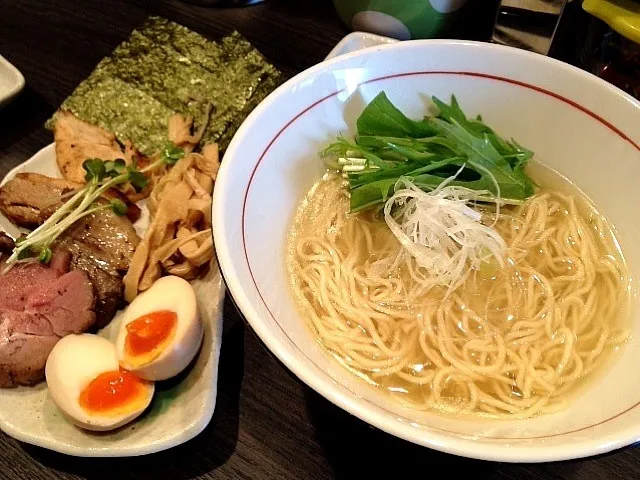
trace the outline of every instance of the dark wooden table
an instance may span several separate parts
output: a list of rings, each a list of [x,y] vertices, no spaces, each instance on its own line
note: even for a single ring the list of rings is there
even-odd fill
[[[465,459],[418,447],[380,432],[337,408],[296,379],[268,353],[228,300],[224,312],[225,329],[220,364],[217,406],[213,420],[201,435],[182,446],[154,455],[125,459],[86,459],[70,457],[20,443],[0,433],[0,479],[100,479],[283,478],[287,479],[336,478],[422,478],[521,479],[640,479],[640,450],[630,448],[597,458],[550,464],[524,465],[499,464]],[[241,9],[204,8],[176,1],[144,0],[136,1],[0,0],[0,53],[21,70],[28,86],[10,105],[0,111],[0,177],[52,141],[52,134],[43,128],[44,121],[83,78],[149,14],[161,14],[215,40],[237,28],[287,75],[292,75],[320,61],[347,32],[336,17],[328,0],[273,0],[265,4]]]

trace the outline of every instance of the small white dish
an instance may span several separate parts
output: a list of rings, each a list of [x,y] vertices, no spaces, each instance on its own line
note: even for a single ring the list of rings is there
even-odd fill
[[[353,134],[355,121],[365,105],[384,89],[394,104],[414,119],[423,116],[431,94],[447,100],[454,93],[469,116],[482,115],[486,122],[507,138],[513,137],[536,152],[537,158],[579,185],[616,227],[633,277],[640,279],[640,218],[637,214],[637,180],[640,176],[640,132],[635,127],[640,120],[640,103],[609,84],[581,70],[537,54],[498,45],[448,40],[425,40],[377,46],[334,58],[310,69],[289,80],[260,104],[242,125],[225,154],[214,192],[214,237],[220,265],[229,290],[242,313],[265,344],[296,375],[323,396],[354,415],[387,432],[423,446],[458,455],[494,461],[539,462],[598,455],[640,440],[640,382],[634,381],[640,358],[640,316],[633,317],[631,338],[603,376],[594,378],[563,412],[522,420],[494,420],[457,418],[405,409],[343,368],[322,349],[301,318],[288,285],[285,263],[286,241],[298,203],[326,169],[316,153],[339,134]]]
[[[13,66],[10,62],[0,55],[0,107],[5,104],[21,91],[25,84],[25,81],[23,76],[17,68]]]
[[[176,378],[157,384],[155,394],[150,407],[142,416],[126,426],[112,432],[98,433],[85,431],[74,426],[65,419],[48,395],[45,382],[33,387],[20,387],[12,389],[0,389],[0,429],[18,440],[66,454],[84,457],[122,457],[149,454],[173,447],[192,439],[208,425],[214,412],[217,392],[217,377],[222,329],[222,307],[225,289],[218,268],[213,267],[206,278],[192,282],[197,296],[199,311],[205,326],[205,334],[202,347],[195,362],[184,373]],[[22,172],[33,172],[55,177],[61,177],[55,158],[55,146],[51,144],[38,152],[30,159],[12,170],[1,183],[5,182]],[[114,341],[119,320],[118,316],[98,334]],[[15,226],[0,213],[0,229],[14,235],[19,233]],[[144,230],[145,225],[136,225],[136,229]],[[139,222],[144,222],[145,214]]]

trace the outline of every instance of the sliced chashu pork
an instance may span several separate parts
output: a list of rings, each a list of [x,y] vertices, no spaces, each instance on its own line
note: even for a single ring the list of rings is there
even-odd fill
[[[97,319],[96,324],[100,328],[108,324],[118,309],[124,306],[124,288],[122,280],[127,271],[140,240],[130,221],[125,217],[121,217],[108,210],[104,210],[87,216],[77,222],[62,235],[56,243],[60,247],[70,252],[72,256],[71,268],[85,271],[95,288],[97,297],[96,310]]]
[[[34,173],[20,173],[0,189],[0,210],[15,223],[26,228],[34,228],[41,224],[49,215],[50,210],[56,208],[67,195],[83,185],[64,179],[57,179]]]
[[[54,134],[57,164],[64,178],[70,181],[84,183],[85,175],[83,164],[86,159],[98,158],[104,161],[123,159],[128,166],[135,162],[140,167],[148,165],[148,160],[139,154],[129,141],[122,145],[117,141],[114,134],[98,126],[92,125],[79,119],[70,112],[61,110],[56,113],[56,120],[54,128]],[[117,187],[133,202],[147,197],[150,191],[150,186],[138,194],[129,184]]]
[[[82,187],[82,184],[63,179],[55,178],[35,173],[20,173],[0,188],[0,211],[8,218],[18,225],[26,228],[33,229],[42,223],[65,201],[72,195],[75,190]],[[127,204],[128,208],[127,216],[134,222],[140,217],[140,210],[135,204],[131,204],[126,197],[116,190],[111,189],[103,195],[107,198],[118,198]]]
[[[64,177],[68,180],[80,183],[84,182],[85,172],[82,166],[85,159],[96,158],[106,160],[125,159],[125,151],[116,140],[114,134],[98,126],[91,125],[78,119],[72,113],[65,111],[57,111],[54,133],[57,164]]]
[[[108,209],[90,215],[80,220],[60,236],[56,244],[72,254],[71,269],[85,271],[95,288],[97,298],[96,309],[98,328],[108,324],[117,310],[123,305],[123,288],[122,279],[127,270],[140,239],[136,233],[129,218],[119,216]],[[64,195],[69,193],[59,187],[63,185],[75,185],[64,180],[55,179],[37,174],[19,174],[0,189],[0,209],[12,222],[21,227],[32,228],[43,222],[62,203]],[[129,210],[134,210],[132,205]]]
[[[95,302],[93,287],[86,274],[81,271],[69,271],[69,264],[71,257],[68,252],[55,251],[50,265],[45,266],[37,262],[16,265],[7,273],[0,276],[0,387],[12,387],[18,385],[29,385],[41,381],[44,376],[44,369],[48,355],[59,339],[69,334],[86,332],[95,324],[95,314],[93,310]]]

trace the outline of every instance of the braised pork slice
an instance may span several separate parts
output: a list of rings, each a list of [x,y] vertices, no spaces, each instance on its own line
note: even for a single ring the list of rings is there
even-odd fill
[[[100,328],[108,324],[118,309],[124,305],[122,280],[128,269],[137,246],[140,240],[131,223],[126,217],[121,217],[108,210],[104,210],[92,214],[78,221],[59,238],[56,245],[70,252],[72,256],[71,268],[84,271],[88,276],[95,289],[97,298],[96,307],[96,325]]]
[[[0,188],[0,210],[8,218],[18,225],[26,228],[33,229],[42,223],[63,203],[72,195],[74,191],[84,185],[64,179],[54,178],[35,173],[20,173]],[[117,198],[123,201],[128,207],[127,215],[131,221],[136,221],[140,215],[140,209],[134,204],[130,203],[127,197],[117,190],[111,189],[103,194],[106,199]]]
[[[65,196],[83,185],[63,179],[52,178],[44,175],[33,173],[19,173],[0,189],[0,211],[15,223],[26,228],[34,228],[41,224],[61,203]]]
[[[71,253],[71,269],[85,271],[95,289],[97,300],[96,306],[97,326],[102,327],[109,323],[115,313],[123,304],[123,288],[122,279],[128,269],[136,248],[140,240],[129,218],[119,216],[110,210],[103,210],[87,216],[77,222],[60,236],[55,244]],[[36,174],[20,174],[0,188],[0,208],[6,216],[18,226],[29,228],[34,228],[45,220],[61,205],[65,191],[61,186],[74,184],[65,180],[56,179]],[[24,200],[28,200],[29,209],[21,209]]]
[[[56,113],[56,120],[54,130],[57,163],[60,170],[65,179],[75,182],[84,182],[85,174],[83,164],[86,159],[98,158],[104,161],[122,159],[128,165],[135,163],[140,167],[149,165],[149,160],[138,152],[128,140],[122,145],[118,143],[114,134],[98,126],[90,124],[79,119],[70,112],[61,110]],[[133,203],[147,197],[151,188],[151,184],[141,192],[136,192],[129,184],[124,184],[117,187],[123,195]]]
[[[84,122],[68,111],[57,111],[54,134],[56,149],[56,157],[59,168],[66,180],[77,182],[84,182],[85,172],[82,165],[87,158],[99,158],[103,160],[114,160],[120,158],[125,159],[125,151],[116,140],[114,134],[100,127]]]
[[[36,262],[16,265],[7,273],[0,276],[0,388],[34,384],[43,379],[46,360],[51,350],[59,339],[69,334],[86,332],[95,324],[94,304],[95,299],[92,285],[84,271],[69,271],[70,257],[69,252],[55,251],[50,265],[46,266]]]

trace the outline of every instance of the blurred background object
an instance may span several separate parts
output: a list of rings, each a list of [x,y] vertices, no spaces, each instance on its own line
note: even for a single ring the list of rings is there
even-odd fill
[[[500,2],[496,0],[333,0],[335,8],[345,25],[356,31],[364,31],[388,36],[402,40],[421,38],[458,38],[480,40],[490,40]]]
[[[403,40],[419,38],[454,38],[487,41],[525,49],[554,57],[594,73],[640,99],[640,0],[502,0],[389,0],[332,0],[336,10],[345,25],[355,31],[370,32]]]
[[[548,53],[560,19],[568,0],[503,0],[497,18],[492,40],[496,43],[522,48],[546,55]]]
[[[566,0],[474,0],[332,0],[337,12],[345,25],[355,31],[365,31],[404,40],[419,38],[453,38],[491,41],[547,54],[556,28]]]
[[[234,7],[240,7],[245,6],[252,5],[264,2],[266,0],[183,0],[183,1],[204,6]]]
[[[640,99],[640,2],[628,0],[585,0],[584,2],[574,1],[569,3],[561,19],[549,53],[553,57],[582,68],[606,80],[632,95]]]

